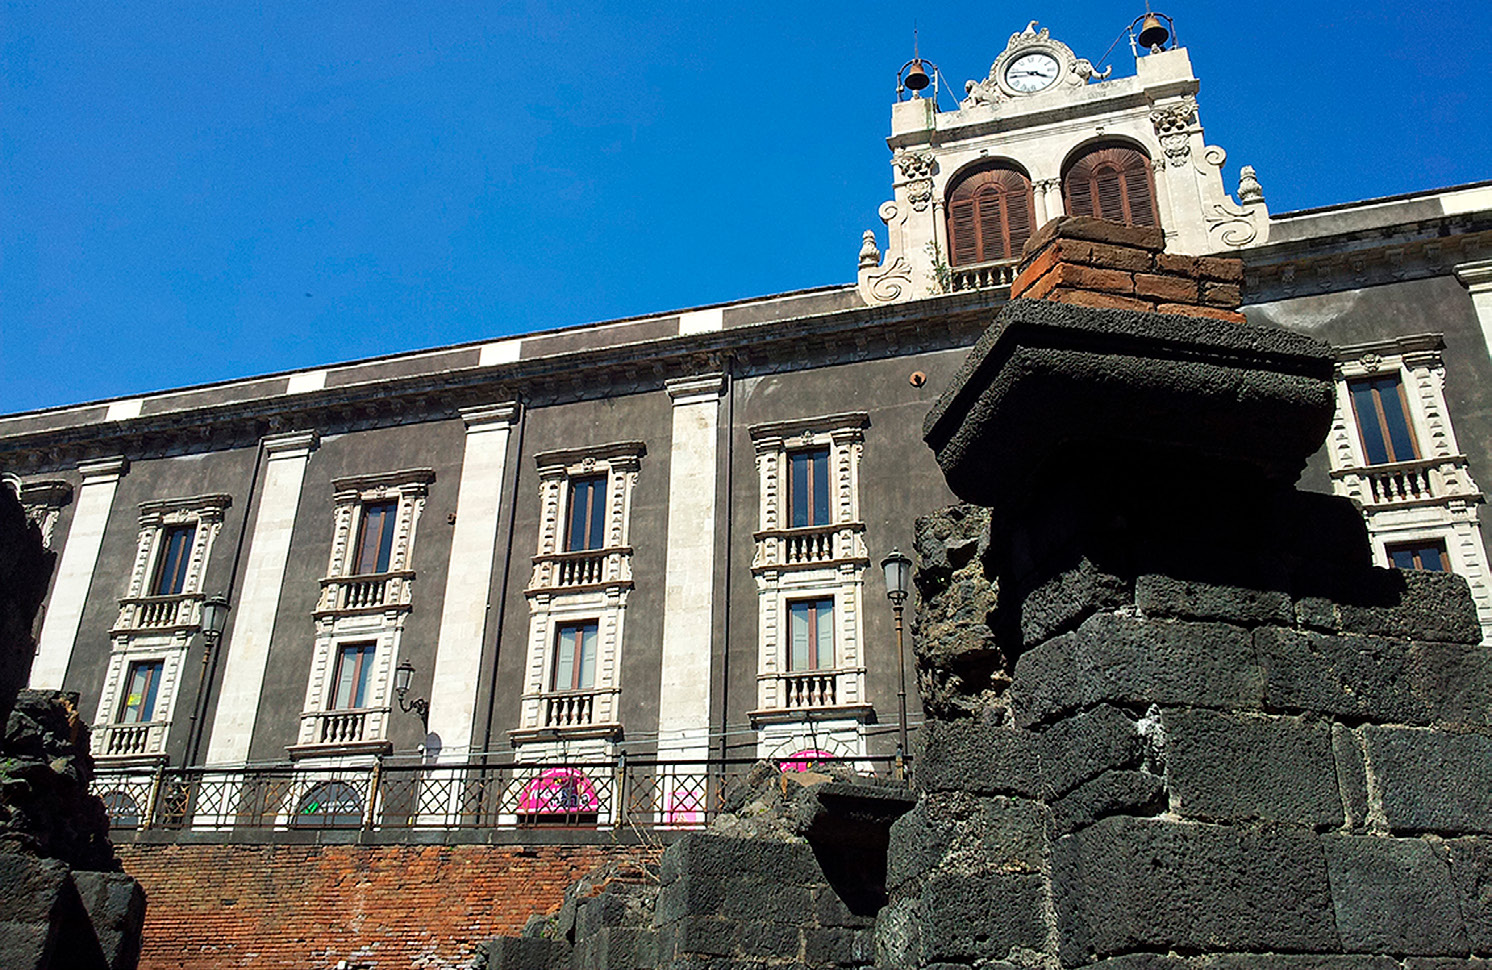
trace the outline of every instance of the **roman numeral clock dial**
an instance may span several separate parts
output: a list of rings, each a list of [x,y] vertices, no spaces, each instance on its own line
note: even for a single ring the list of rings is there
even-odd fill
[[[1016,57],[1010,64],[1005,73],[1005,81],[1010,88],[1021,93],[1033,93],[1044,89],[1055,83],[1060,72],[1060,64],[1054,57],[1044,52],[1033,52]]]

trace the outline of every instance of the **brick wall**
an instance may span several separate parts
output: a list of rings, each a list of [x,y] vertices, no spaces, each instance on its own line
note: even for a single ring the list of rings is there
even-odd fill
[[[556,909],[569,883],[607,860],[626,857],[656,859],[660,849],[632,846],[554,846],[162,845],[136,844],[117,847],[125,867],[146,889],[148,905],[140,970],[217,970],[240,967],[330,970],[346,959],[348,967],[374,970],[465,967],[478,943],[498,934],[516,934],[531,914]]]

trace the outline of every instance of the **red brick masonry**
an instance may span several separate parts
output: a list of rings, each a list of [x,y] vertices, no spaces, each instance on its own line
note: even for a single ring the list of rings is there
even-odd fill
[[[557,909],[569,883],[611,859],[656,860],[662,849],[636,846],[540,846],[174,845],[127,844],[116,846],[127,871],[143,884],[148,901],[140,970],[247,968],[330,970],[346,959],[348,967],[375,970],[465,967],[477,944],[495,935],[518,933],[531,914]]]
[[[1160,228],[1132,227],[1086,217],[1059,217],[1039,229],[1027,243],[1012,287],[1011,298],[1040,299],[1093,307],[1146,310],[1243,322],[1244,318],[1237,310],[1241,302],[1242,262],[1237,258],[1176,255],[1163,252],[1164,239]]]

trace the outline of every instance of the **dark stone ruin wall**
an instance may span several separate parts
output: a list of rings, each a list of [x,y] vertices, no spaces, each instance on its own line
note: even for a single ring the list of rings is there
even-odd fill
[[[46,589],[54,557],[44,550],[37,526],[28,523],[14,490],[0,485],[0,724],[5,727],[0,739],[0,967],[18,970],[131,970],[136,966],[146,899],[136,882],[122,871],[108,839],[108,821],[101,801],[87,791],[93,772],[87,725],[78,717],[76,694],[19,689],[29,676],[35,645],[31,636],[32,621]]]
[[[1025,599],[1025,632],[1002,689],[962,692],[963,716],[928,720],[917,773],[923,800],[892,828],[888,883],[893,902],[881,918],[882,963],[902,967],[997,960],[1077,966],[1139,954],[1173,954],[1156,963],[1194,962],[1203,954],[1341,954],[1329,966],[1388,966],[1382,959],[1492,955],[1492,742],[1487,719],[1492,673],[1464,580],[1444,574],[1375,572],[1378,606],[1160,575],[1117,576],[1086,561],[1032,590]],[[997,639],[985,623],[995,583],[979,579],[982,511],[959,506],[919,523],[924,626],[946,623],[919,660],[948,663],[965,643],[982,663]],[[945,668],[923,673],[928,700],[956,712]]]

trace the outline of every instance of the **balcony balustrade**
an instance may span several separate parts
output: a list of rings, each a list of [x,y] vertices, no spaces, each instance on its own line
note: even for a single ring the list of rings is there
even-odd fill
[[[338,709],[302,713],[302,720],[311,722],[310,743],[324,745],[346,745],[379,740],[370,729],[371,715],[388,712],[386,708],[364,708],[360,709]]]
[[[783,708],[794,710],[830,708],[838,705],[840,672],[816,670],[790,673],[778,676],[778,695]]]
[[[164,745],[169,722],[165,721],[121,723],[103,725],[95,728],[94,755],[103,758],[127,758],[160,754],[164,752]]]
[[[1004,260],[965,266],[953,267],[950,274],[951,288],[953,292],[961,292],[1000,287],[1009,287],[1013,281],[1019,260]]]
[[[169,595],[127,598],[120,600],[120,612],[113,632],[169,631],[191,628],[200,625],[201,607],[204,597],[200,592]]]
[[[321,615],[341,613],[374,612],[391,609],[408,609],[411,601],[412,581],[415,575],[411,570],[384,573],[325,578],[321,580],[322,591],[316,614]]]
[[[828,564],[865,557],[863,545],[863,525],[859,523],[840,524],[781,530],[767,530],[756,533],[756,567],[805,567]]]
[[[615,583],[631,583],[631,547],[614,547],[606,549],[570,551],[535,557],[535,570],[530,589],[560,590],[604,586]]]
[[[1364,507],[1377,509],[1436,503],[1451,498],[1479,499],[1481,494],[1469,486],[1471,480],[1464,455],[1450,458],[1435,458],[1335,470],[1331,473],[1339,492],[1362,503]]]

